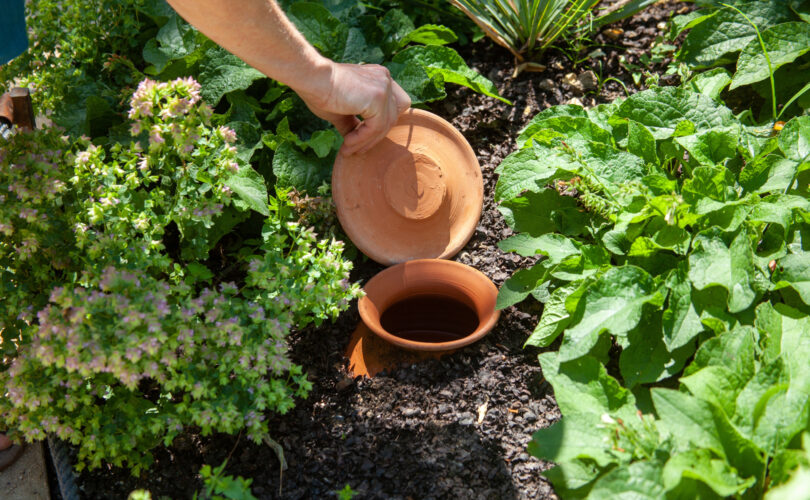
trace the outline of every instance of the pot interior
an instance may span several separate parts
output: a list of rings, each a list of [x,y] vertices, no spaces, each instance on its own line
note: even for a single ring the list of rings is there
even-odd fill
[[[475,309],[463,301],[457,300],[451,296],[443,294],[418,294],[398,300],[387,307],[380,316],[380,324],[384,330],[395,336],[409,341],[431,343],[451,342],[464,338],[476,331],[480,325],[480,321]]]

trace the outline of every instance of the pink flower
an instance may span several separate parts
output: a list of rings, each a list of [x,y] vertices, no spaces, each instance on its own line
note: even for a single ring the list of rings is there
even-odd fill
[[[161,132],[159,126],[156,125],[151,128],[149,138],[150,144],[160,144],[165,142],[164,138],[162,137]]]

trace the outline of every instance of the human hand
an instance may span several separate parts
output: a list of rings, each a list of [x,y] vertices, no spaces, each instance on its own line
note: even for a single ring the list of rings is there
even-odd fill
[[[379,65],[363,65],[335,63],[330,61],[328,89],[320,92],[295,89],[314,114],[332,123],[345,138],[340,153],[348,155],[365,152],[382,139],[396,122],[399,115],[410,107],[410,99],[406,92],[392,79],[387,68]],[[358,114],[362,121],[357,118]]]

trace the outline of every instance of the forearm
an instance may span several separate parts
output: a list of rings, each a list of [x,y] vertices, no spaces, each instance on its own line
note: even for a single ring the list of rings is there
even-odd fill
[[[217,43],[266,75],[287,85],[300,94],[316,98],[327,99],[331,86],[333,63],[319,54],[304,38],[286,17],[280,7],[272,0],[168,0],[174,9],[187,21]]]

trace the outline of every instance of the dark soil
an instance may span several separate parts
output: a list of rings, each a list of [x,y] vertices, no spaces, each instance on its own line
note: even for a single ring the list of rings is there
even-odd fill
[[[283,447],[289,468],[280,476],[279,462],[271,448],[226,434],[204,438],[192,432],[180,436],[170,448],[157,448],[155,466],[140,478],[133,478],[127,471],[111,467],[83,473],[78,481],[83,497],[90,499],[124,498],[135,488],[149,489],[155,499],[165,495],[175,499],[190,498],[201,485],[198,472],[202,464],[218,465],[228,458],[227,474],[253,478],[252,491],[259,498],[330,498],[347,484],[361,494],[356,498],[471,499],[556,498],[550,485],[539,473],[552,466],[525,453],[532,432],[561,418],[549,384],[543,379],[537,359],[538,351],[521,347],[538,320],[541,305],[529,300],[504,311],[496,328],[483,341],[437,361],[429,361],[360,381],[349,378],[343,353],[350,335],[359,320],[356,308],[343,314],[335,324],[290,335],[292,359],[307,370],[314,387],[310,396],[285,416],[269,414],[271,434]],[[513,61],[509,53],[485,40],[459,49],[470,65],[497,83],[503,96],[515,103],[512,107],[461,88],[449,89],[449,97],[430,108],[451,122],[466,136],[479,158],[484,175],[485,201],[482,216],[474,236],[455,260],[478,268],[500,286],[516,269],[526,264],[519,256],[501,253],[496,243],[511,234],[493,200],[496,177],[493,169],[513,150],[516,134],[537,111],[575,99],[587,106],[611,101],[625,92],[614,80],[597,89],[581,91],[565,83],[565,74],[581,75],[589,70],[621,80],[632,93],[641,89],[634,84],[629,65],[643,66],[639,59],[649,49],[673,12],[689,7],[667,0],[616,26],[625,31],[614,40],[601,33],[576,56],[583,57],[599,47],[604,55],[586,59],[577,66],[562,52],[550,51],[544,59],[547,69],[542,73],[523,73],[512,80]],[[359,258],[352,278],[364,282],[383,268]],[[650,66],[649,71],[659,75],[666,67],[663,62]]]

